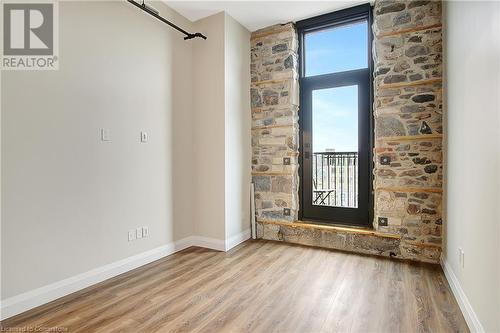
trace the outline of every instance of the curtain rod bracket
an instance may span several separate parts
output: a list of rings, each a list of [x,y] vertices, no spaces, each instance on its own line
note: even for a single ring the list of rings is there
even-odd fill
[[[130,3],[139,8],[150,15],[165,23],[171,27],[184,34],[185,35],[184,40],[187,40],[192,39],[197,37],[201,38],[205,40],[208,38],[199,32],[195,33],[190,33],[171,22],[160,16],[158,12],[144,3],[144,0],[140,3],[137,2],[133,0],[126,0]]]
[[[207,37],[200,33],[195,33],[193,34],[188,34],[185,38],[184,36],[184,40],[187,40],[192,39],[197,37],[201,38],[205,40],[207,39]]]

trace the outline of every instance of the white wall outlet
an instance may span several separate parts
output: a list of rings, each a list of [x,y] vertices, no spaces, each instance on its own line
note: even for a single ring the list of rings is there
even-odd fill
[[[136,237],[137,239],[141,239],[143,236],[142,232],[142,228],[140,227],[138,228],[136,228]]]
[[[142,237],[145,238],[149,236],[149,228],[147,226],[143,226],[142,229]]]
[[[140,138],[142,143],[144,143],[148,142],[148,133],[144,131],[141,131],[141,135]]]
[[[130,230],[128,232],[128,241],[132,241],[136,239],[136,234],[134,229]]]
[[[107,141],[111,141],[111,137],[110,130],[106,128],[101,128],[100,134],[101,136],[101,141],[105,142]]]

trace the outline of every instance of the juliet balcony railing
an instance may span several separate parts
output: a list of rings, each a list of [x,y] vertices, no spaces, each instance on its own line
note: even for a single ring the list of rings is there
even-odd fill
[[[312,176],[313,178],[313,205],[341,207],[357,208],[358,204],[358,152],[317,152],[313,154]]]

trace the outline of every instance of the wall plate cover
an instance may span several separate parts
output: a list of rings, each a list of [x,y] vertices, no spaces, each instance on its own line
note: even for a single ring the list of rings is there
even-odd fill
[[[102,141],[104,142],[109,141],[111,140],[110,135],[110,130],[106,128],[101,128],[100,132],[101,140]]]
[[[391,157],[389,156],[381,156],[380,159],[380,164],[383,165],[390,165],[391,161]]]
[[[144,143],[148,142],[148,133],[144,131],[141,131],[140,135],[140,139],[142,143]]]
[[[388,218],[384,217],[379,217],[378,220],[378,225],[381,226],[388,226]]]

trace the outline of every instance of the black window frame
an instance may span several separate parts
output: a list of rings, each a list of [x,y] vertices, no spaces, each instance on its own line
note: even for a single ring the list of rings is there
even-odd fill
[[[368,3],[296,22],[296,26],[299,40],[298,52],[300,97],[299,116],[299,174],[300,178],[299,187],[299,219],[303,221],[312,221],[316,223],[325,224],[344,225],[367,228],[373,228],[374,208],[373,174],[374,166],[373,157],[374,139],[373,98],[373,81],[374,77],[373,72],[374,65],[372,55],[373,34],[372,30],[373,18],[373,7]],[[369,135],[368,164],[369,168],[368,175],[368,188],[359,191],[367,191],[367,208],[368,219],[361,221],[349,221],[342,218],[336,220],[317,218],[312,219],[304,215],[304,209],[303,207],[305,195],[310,195],[310,193],[304,193],[304,168],[303,123],[304,117],[302,105],[304,100],[304,95],[305,61],[304,39],[306,34],[311,32],[318,31],[329,28],[353,23],[366,20],[368,28],[367,53],[369,78],[367,83],[369,92],[368,100],[369,116]],[[326,75],[307,76],[308,81],[318,79],[313,85],[321,86],[322,77]],[[353,77],[357,75],[358,70],[352,70],[338,73],[344,73],[346,77],[346,81],[349,81],[349,75],[351,72]]]

